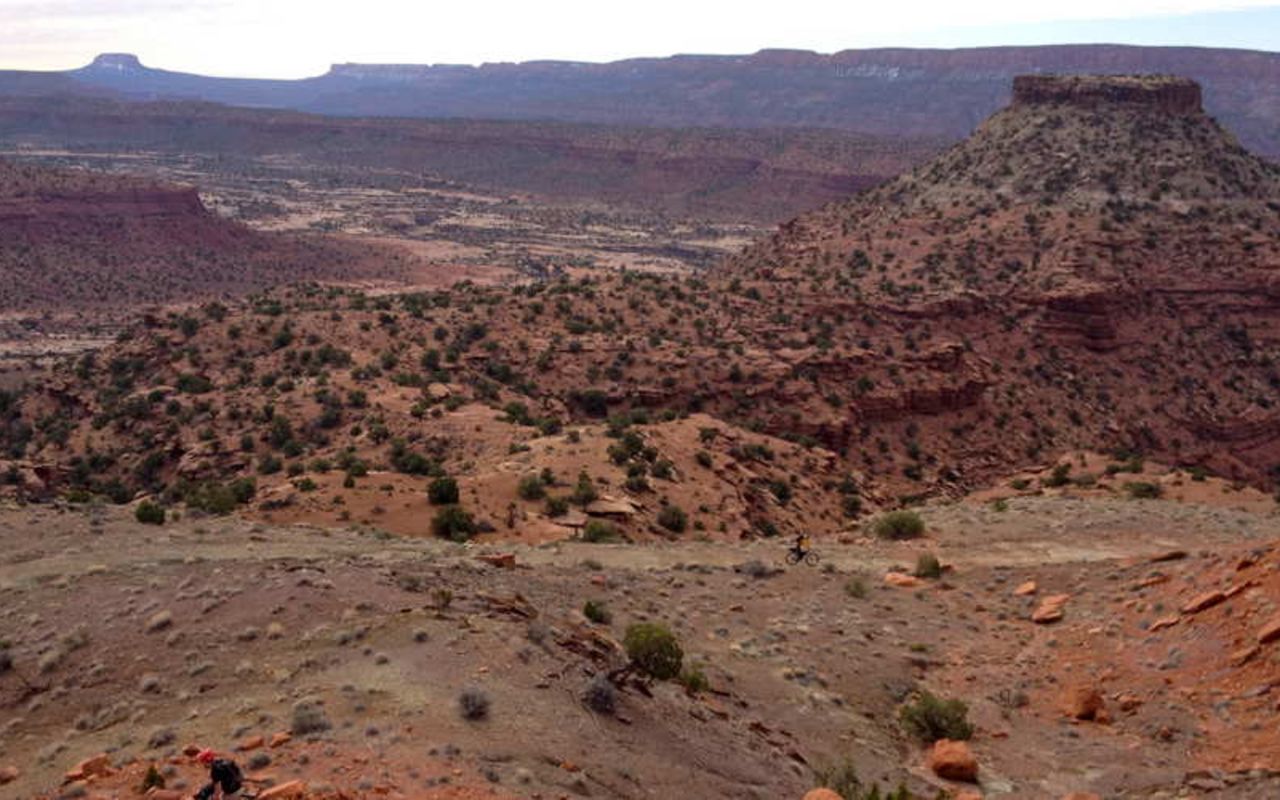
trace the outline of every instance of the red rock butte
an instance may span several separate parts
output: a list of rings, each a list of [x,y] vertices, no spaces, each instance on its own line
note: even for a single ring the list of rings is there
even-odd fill
[[[1048,75],[1023,75],[1014,77],[1013,92],[1013,106],[1049,104],[1062,104],[1088,108],[1109,105],[1147,106],[1172,115],[1191,115],[1201,113],[1201,88],[1195,81],[1182,77],[1158,75],[1070,76]]]

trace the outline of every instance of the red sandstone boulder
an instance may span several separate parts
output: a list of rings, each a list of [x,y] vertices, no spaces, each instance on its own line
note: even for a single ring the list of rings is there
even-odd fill
[[[1067,594],[1046,596],[1032,614],[1032,621],[1038,624],[1047,624],[1059,621],[1063,618],[1065,606],[1071,596]]]
[[[977,782],[978,766],[976,759],[966,742],[941,739],[934,743],[928,757],[928,766],[936,775],[944,779],[968,782]]]
[[[1195,614],[1222,603],[1226,599],[1226,595],[1220,591],[1211,591],[1196,596],[1183,607],[1182,612],[1188,614]]]
[[[1067,715],[1078,720],[1094,720],[1101,721],[1100,716],[1104,713],[1105,705],[1102,695],[1096,688],[1085,686],[1079,686],[1068,690],[1063,697],[1063,708]]]

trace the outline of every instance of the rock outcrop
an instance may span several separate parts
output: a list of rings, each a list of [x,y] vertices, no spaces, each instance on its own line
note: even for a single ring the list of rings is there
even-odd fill
[[[1189,79],[1170,76],[1113,76],[1024,75],[1015,77],[1013,84],[1013,107],[1042,104],[1063,104],[1093,109],[1117,105],[1129,105],[1153,108],[1165,113],[1180,115],[1191,115],[1201,112],[1201,89],[1197,83]]]

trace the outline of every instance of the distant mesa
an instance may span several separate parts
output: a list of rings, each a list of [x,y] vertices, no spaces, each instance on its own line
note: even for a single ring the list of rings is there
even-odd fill
[[[1124,105],[1152,107],[1174,115],[1193,115],[1201,112],[1201,88],[1195,81],[1181,77],[1162,75],[1022,75],[1014,77],[1013,90],[1013,103],[1014,107],[1042,104],[1067,104],[1079,107],[1091,107],[1107,105]]]
[[[97,56],[85,69],[93,70],[121,72],[136,71],[142,71],[146,69],[135,54],[127,53],[104,53]]]

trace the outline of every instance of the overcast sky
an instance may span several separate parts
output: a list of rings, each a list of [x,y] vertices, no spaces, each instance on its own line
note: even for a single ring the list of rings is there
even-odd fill
[[[596,0],[341,0],[0,0],[0,68],[65,69],[85,64],[98,52],[134,52],[149,66],[214,75],[300,77],[323,73],[331,63],[473,63],[551,58],[596,61],[680,53],[747,53],[770,46],[831,52],[851,48],[890,46],[942,47],[1087,42],[1202,45],[1280,51],[1280,3],[1275,0],[1081,0],[1046,4],[1031,0],[896,0],[867,3],[856,0],[779,0],[775,2],[679,0],[645,0],[626,4]]]

